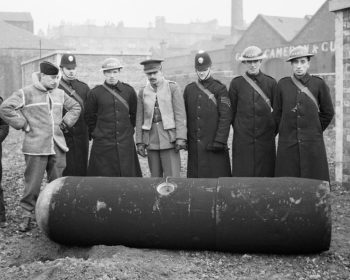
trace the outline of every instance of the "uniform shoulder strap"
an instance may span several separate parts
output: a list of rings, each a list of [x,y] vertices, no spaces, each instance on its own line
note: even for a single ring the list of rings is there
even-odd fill
[[[125,106],[128,111],[129,111],[129,105],[125,99],[120,95],[108,87],[104,84],[101,85],[112,95],[116,98]]]
[[[217,106],[217,102],[215,97],[214,94],[213,94],[201,84],[197,81],[196,82],[197,87],[207,95],[209,99],[213,102],[215,106]]]
[[[270,100],[263,91],[249,76],[244,73],[242,76],[253,88],[263,99],[266,103],[271,111],[272,112],[273,110],[271,105],[271,101]]]
[[[317,101],[315,97],[310,90],[306,86],[302,85],[300,81],[298,81],[292,74],[291,78],[293,82],[298,88],[301,92],[305,93],[312,101],[316,106],[319,113],[319,106]]]
[[[74,89],[72,89],[61,79],[59,83],[66,91],[70,93],[70,95],[74,97],[80,105],[83,111],[84,109],[84,102],[82,98],[80,96]]]

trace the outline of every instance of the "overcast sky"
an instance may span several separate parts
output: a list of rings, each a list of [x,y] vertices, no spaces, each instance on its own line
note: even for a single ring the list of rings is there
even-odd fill
[[[58,25],[62,21],[74,23],[85,23],[87,20],[98,25],[102,25],[108,22],[117,23],[122,20],[125,26],[136,27],[145,27],[154,22],[155,16],[165,16],[167,22],[174,23],[187,23],[197,21],[205,21],[217,19],[220,25],[229,26],[230,22],[231,0],[83,0],[0,0],[0,11],[5,11],[30,12],[34,20],[34,27],[36,32],[40,29],[46,32],[48,25]],[[252,21],[258,14],[295,17],[301,17],[314,14],[326,0],[243,0],[243,14],[244,20],[248,23]]]

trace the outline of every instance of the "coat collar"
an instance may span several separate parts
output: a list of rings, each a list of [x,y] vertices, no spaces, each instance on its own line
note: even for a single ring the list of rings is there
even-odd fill
[[[47,92],[49,90],[45,88],[40,81],[40,73],[38,72],[34,72],[32,75],[32,79],[34,87],[43,92]]]
[[[106,81],[103,83],[108,87],[119,92],[123,91],[122,90],[122,85],[120,81],[119,81],[114,85],[113,85],[106,83]]]
[[[312,76],[308,73],[306,73],[303,77],[299,78],[294,75],[294,77],[298,79],[301,83],[305,85],[306,84],[307,84],[311,77]]]
[[[205,80],[202,80],[198,79],[199,83],[201,83],[204,87],[208,87],[211,82],[213,81],[213,77],[211,76]]]
[[[263,74],[259,69],[259,73],[255,75],[249,74],[250,73],[246,72],[246,75],[253,80],[257,81],[261,83],[263,79]]]

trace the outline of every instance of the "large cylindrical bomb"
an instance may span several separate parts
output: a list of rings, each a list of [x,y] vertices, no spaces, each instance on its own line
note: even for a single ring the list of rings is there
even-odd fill
[[[314,253],[329,249],[331,237],[331,221],[329,197],[329,184],[323,181],[299,178],[221,178],[217,179],[149,178],[71,177],[65,177],[56,180],[47,185],[39,196],[36,207],[37,222],[49,238],[59,243],[69,245],[121,245],[144,248],[193,249],[215,250],[235,252],[295,253]]]

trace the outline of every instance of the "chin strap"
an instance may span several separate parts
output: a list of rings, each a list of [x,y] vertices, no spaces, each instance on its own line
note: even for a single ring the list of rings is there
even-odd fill
[[[196,71],[197,75],[199,79],[199,80],[203,81],[209,78],[211,73],[211,69],[210,69],[207,74],[205,78],[203,79],[202,80],[198,74],[198,71]]]

